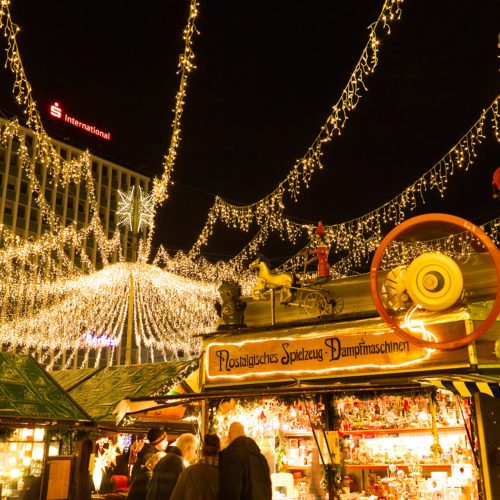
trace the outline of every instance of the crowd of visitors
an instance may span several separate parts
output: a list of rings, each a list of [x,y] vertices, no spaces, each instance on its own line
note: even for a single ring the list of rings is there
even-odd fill
[[[168,447],[167,435],[161,428],[153,427],[148,433],[147,442],[139,453],[132,469],[131,482],[128,498],[132,500],[272,500],[272,490],[269,466],[255,441],[246,435],[243,425],[238,422],[233,422],[229,429],[226,448],[221,451],[221,439],[215,434],[206,434],[202,443],[200,459],[195,463],[198,452],[198,441],[195,435],[188,433],[180,435],[172,446]]]

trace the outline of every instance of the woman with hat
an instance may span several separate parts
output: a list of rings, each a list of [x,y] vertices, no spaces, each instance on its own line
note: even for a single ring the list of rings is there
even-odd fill
[[[152,476],[152,471],[157,462],[166,455],[165,451],[168,445],[167,435],[163,429],[159,427],[152,427],[147,434],[148,443],[146,443],[138,454],[137,459],[133,466],[131,478],[131,484],[127,499],[134,500],[144,500],[147,494],[147,490]]]

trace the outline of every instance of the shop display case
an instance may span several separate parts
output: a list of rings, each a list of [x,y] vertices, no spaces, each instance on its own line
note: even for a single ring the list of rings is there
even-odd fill
[[[13,430],[12,435],[5,441],[0,443],[0,472],[1,500],[18,496],[20,491],[25,488],[27,480],[34,482],[42,475],[43,464],[45,457],[45,430],[40,428],[19,428]]]
[[[283,438],[285,442],[283,461],[283,470],[291,474],[293,478],[294,491],[298,498],[303,497],[311,490],[311,484],[313,480],[313,469],[314,453],[317,457],[317,449],[312,433],[305,431],[290,431],[283,433]],[[318,467],[318,463],[314,463],[314,467]]]
[[[473,499],[475,492],[475,481],[473,477],[473,452],[467,437],[468,414],[466,408],[461,410],[451,393],[440,392],[432,397],[402,397],[398,396],[384,397],[362,401],[351,397],[337,401],[337,407],[342,416],[343,460],[345,468],[344,489],[346,494],[355,491],[362,491],[377,496],[391,495],[395,498],[401,498],[410,493],[420,498],[442,494],[442,498]]]

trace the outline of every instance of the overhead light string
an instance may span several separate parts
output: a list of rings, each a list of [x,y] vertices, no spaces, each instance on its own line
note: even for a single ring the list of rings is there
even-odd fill
[[[497,96],[489,106],[483,110],[475,123],[446,154],[419,178],[392,199],[368,213],[348,221],[332,225],[325,225],[327,243],[331,248],[331,254],[341,254],[348,251],[351,255],[350,260],[358,265],[364,263],[382,239],[383,230],[400,223],[421,203],[426,204],[425,194],[429,191],[436,190],[443,199],[446,194],[450,178],[457,170],[466,171],[473,166],[477,155],[477,148],[486,136],[485,125],[491,117],[492,128],[498,142],[498,116],[500,96]],[[261,226],[258,232],[239,254],[230,261],[237,267],[241,267],[243,261],[255,256],[271,232],[278,233],[282,239],[295,243],[299,237],[313,234],[315,226],[311,224],[298,224],[284,217],[282,213],[275,214]],[[302,256],[297,263],[301,267],[304,256]],[[238,227],[235,222],[231,227]]]
[[[202,246],[206,245],[213,232],[216,221],[221,220],[229,227],[237,227],[248,232],[251,223],[255,220],[259,225],[276,219],[276,214],[282,214],[285,207],[284,196],[287,192],[294,202],[298,201],[302,188],[308,188],[313,175],[323,168],[321,159],[323,152],[324,145],[330,142],[334,136],[339,135],[346,124],[350,112],[355,109],[363,94],[367,90],[365,79],[374,72],[378,64],[378,55],[380,42],[379,38],[383,33],[390,34],[390,24],[401,18],[402,6],[402,0],[386,0],[376,21],[369,26],[369,33],[368,40],[354,69],[338,100],[312,144],[307,150],[305,155],[296,161],[292,169],[278,185],[275,190],[257,202],[243,206],[237,206],[217,197],[209,213],[204,227],[189,253],[192,257],[199,254]]]
[[[196,67],[194,64],[195,56],[192,40],[195,33],[199,33],[196,28],[195,22],[198,15],[198,10],[199,4],[197,0],[190,0],[190,6],[187,24],[183,31],[184,49],[183,53],[179,56],[178,71],[180,78],[179,88],[175,97],[174,116],[172,123],[172,130],[170,140],[170,144],[162,166],[162,175],[153,179],[152,198],[155,214],[159,206],[160,206],[167,200],[169,194],[168,189],[169,185],[173,183],[172,178],[172,174],[181,139],[181,120],[187,95],[188,78],[190,74]],[[146,244],[141,247],[140,257],[144,262],[149,258],[150,254],[155,225],[154,216],[152,222],[147,238]]]

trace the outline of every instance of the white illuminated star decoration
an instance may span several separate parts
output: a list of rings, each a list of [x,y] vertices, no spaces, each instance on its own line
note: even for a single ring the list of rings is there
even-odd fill
[[[152,194],[145,194],[140,186],[138,189],[138,194],[135,196],[135,185],[127,192],[118,191],[120,198],[116,212],[118,225],[129,225],[130,229],[139,232],[142,227],[152,227],[154,218],[154,203],[152,198]]]

